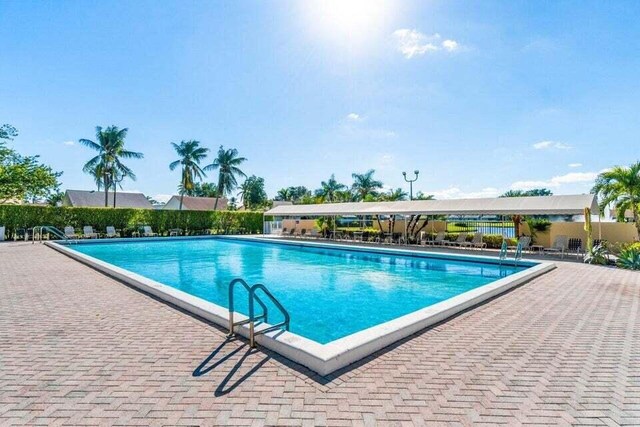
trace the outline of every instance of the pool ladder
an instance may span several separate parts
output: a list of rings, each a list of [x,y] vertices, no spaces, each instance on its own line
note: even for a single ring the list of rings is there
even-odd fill
[[[499,255],[500,265],[502,265],[502,262],[507,260],[507,254],[508,246],[506,240],[503,240],[501,248]],[[522,243],[518,242],[514,256],[514,266],[518,266],[518,261],[522,261]]]
[[[65,241],[67,243],[77,243],[77,241],[68,238],[68,237],[64,232],[53,226],[49,225],[45,225],[41,226],[37,226],[33,228],[32,235],[33,244],[35,244],[37,238],[40,243],[42,243],[43,234],[47,233],[51,234],[60,239]]]
[[[249,323],[249,335],[250,347],[255,347],[255,336],[283,328],[288,331],[290,326],[290,315],[284,307],[263,284],[256,284],[250,287],[243,279],[237,278],[230,282],[229,287],[229,330],[228,337],[234,336],[236,327]],[[234,322],[234,301],[235,297],[234,289],[239,283],[248,293],[249,315],[247,319],[236,322]],[[268,324],[268,308],[256,293],[260,290],[278,309],[284,317],[284,321],[257,331],[255,329],[255,324],[257,320]],[[256,302],[262,310],[262,314],[256,316],[255,307]]]

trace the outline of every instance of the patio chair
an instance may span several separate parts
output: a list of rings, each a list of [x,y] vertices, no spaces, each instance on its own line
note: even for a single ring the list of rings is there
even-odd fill
[[[143,228],[142,236],[145,237],[154,237],[159,235],[151,230],[153,229],[149,226],[145,225]]]
[[[83,235],[82,237],[86,239],[90,239],[94,238],[97,239],[98,237],[98,233],[94,232],[93,227],[91,226],[84,226],[83,229]]]
[[[65,226],[64,229],[64,234],[65,238],[70,239],[78,239],[79,237],[75,232],[75,231],[74,227],[70,226]]]
[[[314,228],[312,228],[307,235],[307,236],[312,238],[316,238],[320,237],[320,235],[316,229]]]
[[[302,230],[301,228],[300,235],[299,233],[298,237],[303,238],[307,237],[307,230],[303,228]]]
[[[565,235],[559,235],[555,237],[554,242],[551,247],[542,249],[544,253],[555,254],[559,254],[563,257],[568,248],[568,237]]]
[[[280,236],[286,236],[288,234],[288,230],[285,226],[284,228],[282,228],[280,232]]]
[[[472,240],[469,242],[466,241],[460,244],[461,247],[467,247],[483,249],[487,247],[487,245],[483,240],[483,233],[481,232],[476,232],[473,236]]]
[[[582,239],[580,238],[570,238],[568,241],[568,252],[572,254],[575,253],[578,258],[583,254]]]
[[[443,241],[444,246],[462,246],[466,244],[466,240],[468,233],[466,232],[460,232],[458,235],[457,239],[454,241]]]
[[[288,236],[291,237],[295,237],[296,233],[296,228],[293,228],[289,231]]]
[[[107,238],[111,238],[120,237],[120,233],[117,232],[114,226],[107,226],[106,229],[106,236]]]
[[[425,245],[443,245],[446,240],[446,233],[443,231],[439,231],[433,240],[422,240],[421,238],[421,244],[424,242]]]
[[[174,228],[176,229],[170,229],[169,232],[169,237],[177,237],[182,235],[182,229],[178,228]]]
[[[523,251],[531,251],[531,244],[532,240],[531,236],[520,236],[518,240],[518,244],[520,244],[522,252]],[[517,245],[513,246],[508,246],[509,251],[510,250],[515,250],[517,249]]]

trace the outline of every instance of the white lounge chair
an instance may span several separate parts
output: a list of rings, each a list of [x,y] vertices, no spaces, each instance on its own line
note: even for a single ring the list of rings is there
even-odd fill
[[[522,251],[529,251],[532,249],[530,248],[532,240],[531,236],[521,236],[518,240],[518,242],[521,246]],[[517,245],[515,246],[509,246],[508,249],[511,250],[511,249],[515,250],[517,249]]]
[[[460,232],[458,235],[457,239],[454,241],[445,241],[442,243],[446,246],[463,246],[466,242],[466,240],[468,233],[464,232]]]
[[[315,228],[312,228],[307,234],[308,237],[314,238],[318,238],[321,236]]]
[[[64,229],[64,234],[67,239],[78,239],[79,237],[75,232],[75,231],[74,227],[70,226],[65,226]]]
[[[142,236],[145,237],[154,237],[159,235],[151,230],[153,229],[149,226],[143,226],[143,231]]]
[[[472,239],[470,242],[465,241],[460,244],[461,247],[467,247],[478,248],[482,249],[487,247],[487,245],[483,240],[483,233],[481,232],[475,232]]]
[[[83,235],[82,237],[86,239],[90,239],[94,238],[97,239],[98,237],[98,233],[94,232],[92,226],[84,226],[83,229]]]
[[[107,226],[106,229],[106,236],[107,238],[111,238],[120,237],[120,234],[116,231],[114,226]]]
[[[549,248],[543,248],[544,253],[555,254],[559,254],[563,257],[568,248],[568,237],[565,235],[559,235],[555,237],[553,245]]]
[[[446,243],[446,233],[443,231],[439,231],[433,240],[421,240],[421,244],[422,243],[426,245],[440,245],[444,244],[445,241]]]

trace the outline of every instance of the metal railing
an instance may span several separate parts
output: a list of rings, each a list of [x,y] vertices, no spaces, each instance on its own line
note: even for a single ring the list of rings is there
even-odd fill
[[[62,240],[68,243],[73,243],[71,242],[77,243],[77,241],[70,239],[64,232],[53,226],[47,225],[37,226],[33,228],[32,233],[32,244],[35,244],[37,238],[38,242],[42,242],[42,238],[44,233],[46,232],[53,235]]]
[[[251,347],[255,347],[255,336],[283,328],[288,331],[290,326],[290,315],[284,307],[263,284],[256,284],[250,287],[243,279],[237,278],[230,282],[229,287],[229,330],[228,337],[234,336],[236,327],[249,323],[249,338]],[[234,323],[235,299],[235,288],[238,283],[248,292],[248,298],[249,314],[248,318]],[[255,293],[260,291],[269,298],[269,299],[283,315],[284,319],[282,322],[269,326],[258,331],[254,330],[256,321],[261,321],[268,324],[268,309],[266,305]],[[255,302],[262,308],[262,314],[256,315],[255,310]]]
[[[235,327],[249,323],[251,321],[251,317],[241,321],[234,323],[234,313],[235,305],[234,290],[236,285],[239,284],[246,290],[249,298],[251,298],[251,288],[243,279],[237,278],[230,282],[229,287],[229,332],[227,336],[232,337],[235,333]],[[257,297],[255,298],[263,311],[262,315],[255,317],[255,320],[263,320],[267,323],[268,314],[268,310],[265,304]]]
[[[515,224],[511,221],[488,221],[478,220],[456,219],[446,221],[447,232],[451,233],[466,232],[470,233],[475,232],[481,232],[486,235],[500,235],[511,238],[515,237]]]
[[[250,288],[249,305],[249,317],[250,343],[250,347],[255,347],[255,335],[262,334],[275,330],[283,328],[288,331],[290,326],[290,316],[286,309],[282,305],[263,284],[255,284]],[[281,312],[284,317],[284,321],[263,329],[257,332],[255,330],[254,319],[254,301],[257,298],[255,294],[257,290],[261,290]]]

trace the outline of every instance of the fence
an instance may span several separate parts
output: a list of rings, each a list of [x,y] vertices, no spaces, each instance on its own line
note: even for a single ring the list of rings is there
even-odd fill
[[[470,233],[475,232],[480,232],[486,235],[501,235],[505,237],[511,238],[515,237],[515,226],[513,222],[509,221],[487,221],[465,220],[446,221],[446,231],[452,233],[466,232]]]

